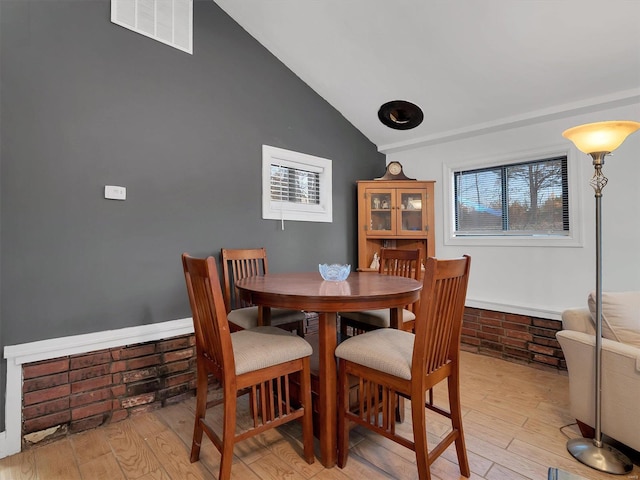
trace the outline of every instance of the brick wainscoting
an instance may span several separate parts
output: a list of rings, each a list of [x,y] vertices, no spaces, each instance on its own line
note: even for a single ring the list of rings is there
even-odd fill
[[[81,431],[124,419],[131,414],[152,410],[192,396],[195,388],[196,357],[194,335],[187,335],[166,340],[98,351],[31,363],[23,365],[23,407],[22,432],[26,444],[37,442],[43,435],[27,435],[49,429],[45,436],[50,438]]]
[[[167,339],[24,364],[23,369],[22,432],[24,446],[119,421],[131,415],[159,408],[194,395],[196,371],[194,334],[192,334]],[[561,328],[562,322],[470,308],[466,308],[462,339],[464,350],[500,357],[506,360],[529,364],[543,368],[567,369],[564,358],[554,333]],[[306,333],[317,333],[317,315],[308,314]]]
[[[544,368],[555,368],[566,371],[566,363],[560,346],[555,337],[556,332],[562,329],[562,322],[558,320],[543,319],[529,316],[497,312],[466,307],[463,325],[462,338],[462,349],[492,356],[519,363],[523,363]]]

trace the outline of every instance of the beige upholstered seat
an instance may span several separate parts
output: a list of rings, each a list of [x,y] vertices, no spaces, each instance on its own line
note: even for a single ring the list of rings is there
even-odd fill
[[[271,316],[270,325],[296,332],[298,328],[303,329],[299,324],[305,320],[305,312],[281,308],[271,308]],[[254,328],[258,326],[258,319],[259,311],[257,306],[248,306],[229,311],[227,314],[228,321],[243,329]]]
[[[376,310],[366,310],[355,312],[349,312],[341,313],[340,317],[345,319],[345,326],[359,324],[363,324],[367,325],[361,330],[370,327],[367,331],[379,328],[389,328],[391,324],[389,309],[380,309]],[[415,321],[415,314],[406,308],[402,310],[402,319],[403,323]]]
[[[265,248],[235,249],[222,248],[220,253],[224,280],[224,297],[228,320],[233,331],[258,327],[259,308],[246,302],[239,296],[239,292],[235,285],[237,281],[244,278],[268,273],[268,262]],[[302,311],[279,308],[271,308],[270,325],[290,331],[295,331],[299,336],[304,337],[304,324],[306,317]]]
[[[411,364],[415,335],[411,333],[388,328],[375,330],[366,335],[358,335],[349,339],[347,346],[339,346],[336,355],[350,362],[356,363],[406,380],[411,380]]]
[[[235,366],[236,375],[240,375],[312,355],[313,350],[311,345],[301,338],[276,327],[263,326],[231,333],[231,337]]]
[[[389,275],[403,276],[418,279],[421,266],[419,249],[414,250],[382,248],[380,254],[380,264],[378,273]],[[390,328],[390,309],[381,309],[377,310],[368,310],[353,312],[340,312],[340,330],[343,337],[363,332],[381,328]],[[414,304],[402,310],[402,329],[411,330],[415,322]]]
[[[454,442],[460,471],[463,476],[470,477],[470,472],[463,432],[459,384],[459,362],[460,338],[469,273],[470,257],[466,257],[448,260],[427,259],[423,289],[421,293],[420,306],[415,323],[415,333],[388,328],[366,332],[343,341],[335,350],[339,368],[338,435],[338,466],[344,468],[348,459],[350,423],[355,423],[413,450],[420,480],[431,479],[430,464]],[[425,409],[429,409],[451,420],[451,429],[433,449],[428,449]],[[396,407],[399,396],[410,399],[413,433],[413,440],[396,431]],[[426,402],[427,391],[445,379],[448,390],[448,410],[434,404],[431,394]],[[350,390],[354,382],[359,385],[358,402],[350,401]]]
[[[264,326],[230,333],[218,272],[214,258],[199,259],[183,254],[182,259],[185,278],[193,319],[196,341],[197,363],[197,384],[195,422],[191,450],[191,462],[199,460],[203,432],[207,435],[221,454],[219,480],[230,480],[234,445],[238,442],[293,420],[300,419],[303,425],[303,456],[308,463],[314,462],[310,363],[312,346],[302,338],[276,327]],[[218,402],[224,405],[221,433],[217,433],[206,419],[209,376],[215,377],[223,388],[223,399]],[[237,396],[249,393],[253,424],[251,429],[236,433]],[[289,381],[292,375],[299,386],[298,405],[292,403]]]

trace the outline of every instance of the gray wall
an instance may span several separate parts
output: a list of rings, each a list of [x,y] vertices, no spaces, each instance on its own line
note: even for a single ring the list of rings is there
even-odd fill
[[[353,126],[209,0],[194,1],[194,55],[189,55],[110,23],[109,0],[4,0],[0,2],[1,36],[1,88],[0,215],[1,249],[0,346],[170,320],[190,316],[180,264],[180,254],[185,251],[198,255],[218,254],[220,247],[266,246],[272,271],[313,269],[322,261],[357,261],[355,180],[378,177],[384,170],[384,156]],[[333,223],[286,222],[283,232],[278,222],[261,219],[261,149],[262,143],[333,159]],[[127,187],[126,202],[103,199],[103,188],[107,183]],[[4,377],[1,384],[0,422],[4,430]]]

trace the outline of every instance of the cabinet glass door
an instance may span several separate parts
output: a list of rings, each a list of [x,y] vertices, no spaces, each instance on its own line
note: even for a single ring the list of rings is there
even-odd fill
[[[392,213],[392,196],[390,191],[376,191],[369,194],[369,231],[391,231],[393,228]]]
[[[425,228],[425,217],[423,213],[426,206],[424,202],[426,201],[423,192],[418,190],[414,191],[402,190],[400,193],[400,220],[399,229],[405,234],[417,234],[422,232]]]

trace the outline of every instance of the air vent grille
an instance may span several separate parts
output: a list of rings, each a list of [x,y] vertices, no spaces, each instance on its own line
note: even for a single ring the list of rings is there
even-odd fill
[[[193,0],[111,0],[111,21],[116,24],[193,55]]]

